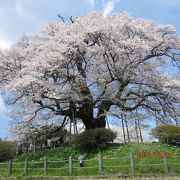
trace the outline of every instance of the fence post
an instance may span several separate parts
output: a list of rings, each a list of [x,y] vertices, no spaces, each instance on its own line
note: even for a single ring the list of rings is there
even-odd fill
[[[101,153],[100,152],[98,157],[99,163],[99,174],[102,174],[103,166],[103,162]]]
[[[69,173],[70,177],[72,174],[73,164],[72,160],[72,156],[69,156]]]
[[[47,157],[45,157],[44,160],[44,174],[47,174],[48,168],[48,164]]]
[[[8,173],[9,177],[12,173],[12,160],[9,160]]]
[[[25,162],[24,167],[24,173],[27,174],[28,174],[28,160],[29,159],[25,158],[25,160],[24,164]]]
[[[132,153],[130,153],[130,162],[131,170],[131,174],[134,175],[135,173],[135,167],[134,154]]]
[[[167,173],[168,173],[168,163],[167,152],[164,152],[163,155],[164,168],[164,172]]]

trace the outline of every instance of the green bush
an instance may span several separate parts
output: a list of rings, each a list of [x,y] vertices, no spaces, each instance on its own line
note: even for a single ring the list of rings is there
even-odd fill
[[[153,137],[157,138],[162,143],[175,144],[180,145],[180,126],[170,125],[162,125],[160,126],[159,126],[153,129],[152,132]]]
[[[0,162],[3,161],[9,160],[9,159],[13,158],[16,154],[16,144],[12,142],[4,140],[0,140]]]
[[[87,130],[82,133],[78,135],[74,136],[73,141],[73,145],[75,145],[75,147],[82,149],[95,149],[107,146],[109,142],[113,142],[113,141],[116,137],[116,133],[108,129],[102,128],[97,128],[95,129]]]

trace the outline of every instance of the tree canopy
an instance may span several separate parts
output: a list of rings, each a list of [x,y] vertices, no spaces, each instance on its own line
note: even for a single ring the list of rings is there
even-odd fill
[[[22,36],[14,46],[8,50],[0,53],[0,80],[2,92],[7,93],[9,103],[13,104],[16,114],[21,115],[19,122],[27,124],[32,122],[36,119],[43,113],[48,112],[54,117],[67,117],[77,119],[83,122],[87,130],[98,127],[105,127],[106,123],[105,119],[109,111],[114,108],[122,113],[138,110],[155,116],[162,121],[169,121],[174,120],[178,125],[178,115],[180,95],[180,84],[179,77],[166,72],[163,68],[172,63],[178,72],[179,71],[180,51],[180,39],[177,35],[174,27],[170,25],[166,25],[156,24],[149,20],[141,19],[137,19],[126,13],[105,17],[101,14],[92,13],[92,14],[75,17],[71,22],[51,22],[41,30],[40,34],[32,36]]]
[[[175,144],[179,145],[180,143],[180,126],[170,125],[166,124],[168,125],[162,125],[157,127],[152,130],[152,135],[156,138],[162,143]]]

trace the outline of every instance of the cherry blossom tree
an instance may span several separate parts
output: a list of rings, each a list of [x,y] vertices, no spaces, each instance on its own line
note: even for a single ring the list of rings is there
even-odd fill
[[[77,120],[82,121],[85,126],[86,130],[98,127],[105,127],[107,113],[113,108],[118,108],[121,115],[124,112],[140,111],[154,115],[162,121],[175,121],[178,126],[178,115],[180,95],[180,83],[178,75],[180,56],[180,39],[177,35],[174,27],[170,25],[166,25],[156,24],[149,20],[134,18],[127,13],[105,17],[101,14],[92,13],[74,18],[71,22],[52,22],[43,28],[40,34],[33,36],[24,36],[10,49],[0,53],[0,75],[1,91],[5,93],[8,97],[8,101],[12,106],[13,112],[19,115],[20,119],[18,121],[25,124],[31,123],[39,118],[42,113],[48,112],[53,116],[63,120],[63,124],[69,118],[73,121]],[[167,72],[163,69],[169,64],[173,64],[176,72],[175,75]]]

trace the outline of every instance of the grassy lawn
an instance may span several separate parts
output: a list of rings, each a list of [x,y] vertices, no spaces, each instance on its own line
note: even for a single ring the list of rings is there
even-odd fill
[[[99,176],[99,166],[98,157],[100,151],[102,156],[103,162],[103,169],[101,175],[107,176],[110,175],[131,175],[130,158],[129,156],[132,151],[135,157],[134,159],[135,165],[135,175],[148,174],[163,174],[166,172],[164,170],[163,157],[159,156],[165,151],[168,152],[168,160],[169,174],[174,174],[180,175],[180,147],[174,146],[170,146],[165,144],[153,143],[144,143],[142,144],[132,143],[130,144],[126,144],[120,145],[116,144],[109,147],[105,149],[101,149],[98,151],[92,151],[86,152],[78,150],[73,148],[67,147],[61,147],[42,151],[25,154],[19,157],[16,157],[13,161],[12,172],[11,176],[16,177],[20,177],[27,176],[24,172],[24,159],[27,158],[28,160],[28,176],[44,176],[44,157],[48,158],[48,165],[47,176],[68,176],[69,174],[68,160],[69,156],[72,156],[73,160],[72,176]],[[0,164],[0,176],[7,176],[8,172],[8,163],[6,162]],[[80,154],[86,154],[86,159],[84,167],[79,167],[79,163],[77,159]],[[143,152],[144,156],[141,156]]]

